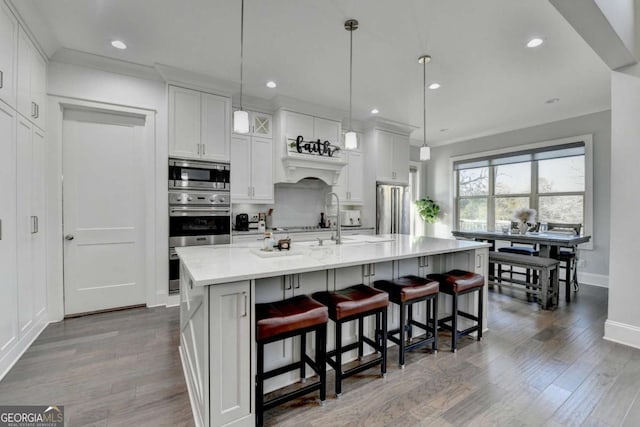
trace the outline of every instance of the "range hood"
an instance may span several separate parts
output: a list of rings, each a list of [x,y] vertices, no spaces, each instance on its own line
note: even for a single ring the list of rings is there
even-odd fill
[[[281,163],[282,173],[277,174],[275,183],[280,182],[294,183],[306,178],[316,178],[324,181],[327,185],[332,186],[336,185],[343,167],[348,163],[340,157],[325,157],[294,153],[290,153],[280,159]]]

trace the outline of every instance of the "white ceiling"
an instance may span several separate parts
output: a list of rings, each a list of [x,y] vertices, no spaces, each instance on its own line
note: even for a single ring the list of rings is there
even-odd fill
[[[348,109],[348,33],[342,26],[347,18],[358,18],[361,27],[354,34],[353,119],[367,119],[373,107],[379,108],[381,117],[422,127],[422,66],[417,63],[417,56],[428,52],[433,58],[427,69],[427,80],[441,82],[442,88],[427,92],[428,116],[427,123],[429,144],[437,144],[524,127],[610,108],[609,69],[547,0],[398,0],[245,0],[245,94],[269,99],[280,94],[343,110]],[[20,0],[13,3],[51,56],[62,47],[148,65],[159,63],[210,75],[221,79],[239,82],[240,0]],[[545,38],[545,44],[533,50],[523,46],[533,36]],[[120,52],[109,45],[112,39],[124,40],[129,48]],[[266,89],[265,82],[272,79],[278,83],[277,90]],[[415,140],[422,140],[422,128],[412,135]],[[558,97],[560,102],[549,104],[544,101]]]

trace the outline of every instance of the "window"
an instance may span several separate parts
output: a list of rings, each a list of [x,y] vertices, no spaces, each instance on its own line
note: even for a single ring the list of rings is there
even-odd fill
[[[554,146],[539,147],[516,152],[495,154],[484,157],[457,161],[453,163],[456,188],[456,201],[457,229],[464,231],[487,230],[497,230],[510,225],[514,211],[519,208],[534,208],[538,213],[538,221],[543,223],[554,222],[577,223],[586,224],[585,196],[586,192],[586,153],[584,141]]]

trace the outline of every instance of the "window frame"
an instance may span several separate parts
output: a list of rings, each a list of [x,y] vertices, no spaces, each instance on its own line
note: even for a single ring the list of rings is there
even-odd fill
[[[453,208],[452,216],[453,220],[451,226],[453,230],[458,228],[458,202],[460,198],[467,199],[487,199],[487,225],[495,224],[495,200],[496,196],[494,187],[495,175],[495,170],[494,166],[489,166],[489,191],[487,195],[475,196],[462,196],[458,198],[459,189],[458,172],[455,168],[455,163],[462,161],[482,160],[488,157],[499,155],[504,155],[521,151],[548,148],[579,142],[584,142],[585,172],[584,213],[583,234],[592,236],[589,242],[579,245],[581,249],[593,250],[593,134],[587,134],[571,137],[537,142],[529,144],[519,145],[463,155],[450,157],[449,162],[451,198],[450,204]],[[531,162],[532,172],[531,193],[525,194],[517,194],[499,195],[499,197],[529,197],[529,206],[537,210],[538,204],[538,198],[542,195],[538,191],[538,165],[536,161]],[[562,192],[558,193],[543,193],[542,196],[565,195],[582,195],[582,192]]]

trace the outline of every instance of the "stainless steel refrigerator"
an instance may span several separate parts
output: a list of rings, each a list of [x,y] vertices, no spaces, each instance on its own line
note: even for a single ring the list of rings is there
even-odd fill
[[[410,234],[410,196],[408,186],[402,186],[378,184],[377,189],[376,204],[377,208],[376,219],[376,230],[377,234]]]

